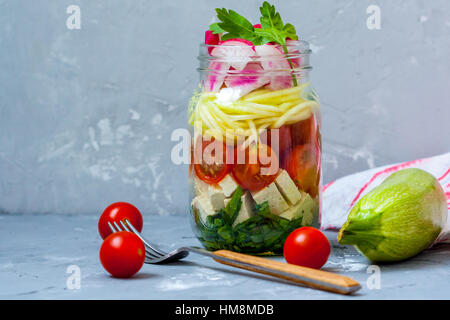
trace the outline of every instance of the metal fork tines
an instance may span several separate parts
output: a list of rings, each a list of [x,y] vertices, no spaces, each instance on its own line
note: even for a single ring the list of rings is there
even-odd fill
[[[119,222],[120,226],[117,222],[107,222],[112,232],[117,232],[124,231],[131,232],[137,235],[143,242],[145,247],[146,255],[145,263],[151,264],[172,262],[183,258],[187,256],[189,252],[182,250],[176,250],[172,252],[168,253],[165,252],[145,239],[135,227],[130,223],[128,219],[123,219],[125,220]]]

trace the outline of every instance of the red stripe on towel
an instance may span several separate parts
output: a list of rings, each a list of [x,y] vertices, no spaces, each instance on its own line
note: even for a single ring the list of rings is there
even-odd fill
[[[334,181],[331,182],[327,184],[322,188],[322,192],[325,192],[326,190],[327,189],[336,182]]]
[[[443,180],[450,172],[450,168],[439,178],[438,179],[439,181]]]
[[[353,200],[350,205],[351,208],[359,198],[361,195],[369,185],[381,175],[384,174],[394,172],[417,163],[421,162],[423,159],[419,159],[417,160],[409,161],[404,163],[387,168],[373,175],[371,179],[360,189],[356,196]]]

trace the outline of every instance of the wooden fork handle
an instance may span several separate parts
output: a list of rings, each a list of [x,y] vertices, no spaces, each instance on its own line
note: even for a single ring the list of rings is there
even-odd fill
[[[260,257],[243,254],[225,250],[218,250],[213,253],[218,257],[213,259],[217,262],[239,268],[287,280],[314,288],[342,294],[349,294],[355,292],[361,288],[360,284],[356,281],[348,277],[324,271],[280,262]]]

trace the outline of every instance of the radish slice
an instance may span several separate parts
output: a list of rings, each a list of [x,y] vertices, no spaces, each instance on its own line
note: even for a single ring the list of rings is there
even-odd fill
[[[206,81],[205,86],[206,91],[214,92],[218,92],[221,87],[222,86],[227,75],[227,71],[229,70],[231,64],[227,63],[214,61],[210,63],[208,74]]]
[[[287,73],[281,73],[281,72],[277,74],[272,76],[268,88],[272,90],[279,90],[293,87],[293,80],[291,75]]]
[[[256,53],[260,60],[262,68],[266,71],[271,71],[269,88],[273,90],[277,90],[292,87],[293,84],[292,79],[290,72],[291,68],[289,64],[283,51],[279,47],[272,45],[266,45],[256,46],[255,49]]]
[[[255,28],[261,29],[262,27],[262,25],[260,24],[257,24],[253,25],[253,29],[254,28],[257,29]]]
[[[261,64],[264,70],[289,70],[290,66],[286,59],[285,55],[282,51],[281,48],[277,48],[277,46],[265,44],[265,45],[256,46],[255,49],[256,54],[261,58]]]
[[[251,41],[244,39],[238,38],[235,38],[231,39],[220,42],[221,45],[234,46],[250,46],[254,51],[255,46],[254,45]]]
[[[249,62],[245,68],[235,75],[228,75],[225,80],[225,83],[228,88],[234,88],[239,90],[239,98],[258,88],[262,87],[270,82],[270,78],[265,75],[263,69],[259,63],[253,62]]]
[[[219,34],[214,34],[211,30],[207,30],[205,33],[205,44],[208,45],[218,45],[220,41],[220,38]],[[213,49],[212,47],[208,47],[208,51],[210,55]]]
[[[243,70],[247,64],[252,61],[251,57],[255,55],[255,49],[254,45],[250,41],[242,39],[230,39],[220,43],[220,46],[216,47],[212,50],[211,55],[219,58],[223,59],[223,62],[229,63],[232,67],[238,70]]]

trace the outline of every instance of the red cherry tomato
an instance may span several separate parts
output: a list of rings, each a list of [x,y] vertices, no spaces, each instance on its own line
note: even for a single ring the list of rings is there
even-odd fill
[[[279,169],[278,159],[276,155],[269,146],[261,143],[256,147],[255,145],[251,145],[244,150],[238,148],[238,152],[241,152],[244,161],[241,161],[238,156],[235,160],[235,163],[233,167],[233,174],[238,183],[245,189],[253,191],[257,191],[262,189],[274,181],[277,176]],[[242,164],[237,162],[244,162]]]
[[[317,126],[314,115],[311,115],[310,117],[304,120],[298,122],[292,125],[292,133],[293,145],[311,144],[313,140],[317,134]]]
[[[273,144],[277,143],[274,138],[273,131],[278,129],[278,153],[277,153],[279,160],[280,164],[284,169],[283,163],[286,163],[286,159],[292,151],[293,145],[293,138],[291,130],[293,125],[285,125],[277,129],[272,129],[268,130],[270,134],[269,135],[269,141],[268,145],[275,151],[276,149]]]
[[[320,157],[317,152],[316,148],[310,145],[301,145],[294,148],[294,149],[288,156],[286,162],[286,169],[293,180],[300,189],[310,194],[312,198],[316,197],[318,193],[320,174]]]
[[[103,266],[113,277],[124,278],[130,277],[139,271],[144,264],[145,256],[145,248],[143,242],[134,233],[122,231],[109,235],[104,241],[100,249],[100,260]]]
[[[284,245],[284,255],[285,259],[288,263],[311,268],[319,269],[327,262],[330,252],[330,245],[328,240],[322,232],[312,227],[302,227],[293,231],[287,238]]]
[[[313,115],[306,119],[298,122],[292,125],[292,136],[293,146],[308,144],[310,145],[314,145],[318,154],[320,154],[321,146],[321,134],[319,128],[318,119]]]
[[[194,163],[194,168],[196,176],[203,181],[209,184],[215,184],[221,181],[231,170],[231,161],[228,160],[230,153],[225,143],[212,139],[208,141],[200,137],[195,147],[195,151],[194,161],[199,163]]]
[[[140,232],[142,231],[143,223],[142,215],[137,208],[129,203],[123,202],[118,202],[110,205],[105,209],[100,218],[98,223],[98,227],[100,235],[104,239],[112,233],[107,223],[108,222],[115,222],[119,223],[123,219],[127,218],[136,229]]]
[[[291,125],[285,125],[277,129],[271,129],[267,130],[267,134],[260,136],[262,142],[271,147],[272,151],[278,150],[277,154],[279,157],[287,153],[291,150],[292,146],[292,142]],[[276,141],[276,135],[273,133],[277,130],[278,132],[278,141]]]

